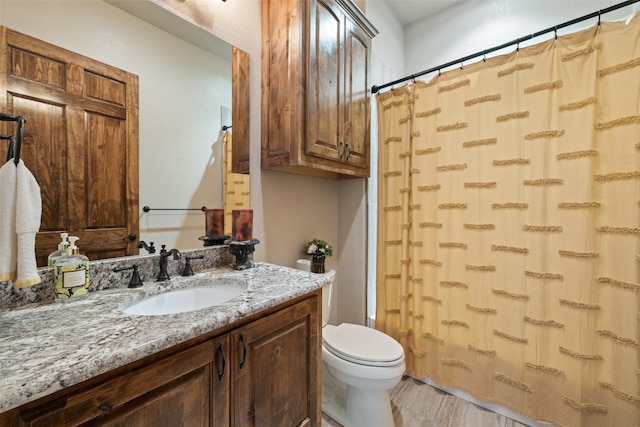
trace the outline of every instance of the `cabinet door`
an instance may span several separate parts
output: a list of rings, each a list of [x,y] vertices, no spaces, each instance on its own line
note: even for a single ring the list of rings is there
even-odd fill
[[[307,87],[307,139],[304,153],[332,160],[339,160],[340,123],[342,119],[340,107],[342,78],[342,50],[341,46],[344,16],[333,4],[322,0],[318,0],[310,3],[310,21],[309,60]]]
[[[320,425],[320,328],[318,320],[318,296],[313,297],[255,322],[232,333],[231,338],[235,352],[233,365],[234,379],[232,386],[235,408],[233,426],[281,426]]]
[[[86,424],[104,426],[209,426],[211,421],[210,411],[211,397],[211,370],[214,353],[214,342],[206,342],[176,355],[123,375],[83,391],[78,392],[20,415],[20,425],[32,427],[41,426],[73,426]]]
[[[342,160],[353,166],[366,169],[368,177],[369,157],[370,126],[369,69],[369,56],[370,37],[359,27],[347,18],[345,24],[344,63],[344,86],[343,97],[341,105],[343,109],[342,118],[341,142],[344,146],[340,147]]]

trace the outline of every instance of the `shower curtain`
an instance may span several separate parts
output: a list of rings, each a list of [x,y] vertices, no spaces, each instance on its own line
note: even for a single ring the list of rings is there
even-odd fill
[[[397,339],[405,348],[407,368],[417,378],[428,376],[441,386],[463,389],[482,401],[501,404],[534,420],[565,426],[640,426],[640,20],[637,16],[629,22],[609,22],[442,74],[429,82],[417,82],[378,95],[379,139],[379,211],[376,327]]]
[[[228,131],[224,131],[223,137],[224,149],[224,177],[223,181],[224,193],[224,209],[225,213],[224,228],[224,233],[228,235],[232,235],[232,210],[249,209],[250,203],[250,176],[247,174],[234,173],[232,170],[233,163],[232,158],[232,133]]]

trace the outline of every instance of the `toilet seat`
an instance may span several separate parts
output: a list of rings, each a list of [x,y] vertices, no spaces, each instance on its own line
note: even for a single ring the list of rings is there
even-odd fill
[[[344,323],[328,330],[323,330],[323,343],[326,349],[337,357],[361,365],[383,367],[397,365],[404,357],[404,351],[402,347],[396,340],[385,334],[374,329],[359,325]]]

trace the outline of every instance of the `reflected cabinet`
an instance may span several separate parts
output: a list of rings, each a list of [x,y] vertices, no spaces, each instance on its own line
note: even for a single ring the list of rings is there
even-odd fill
[[[368,177],[370,168],[370,53],[371,41],[377,32],[357,7],[350,0],[263,0],[262,7],[262,168],[331,178],[354,177]]]

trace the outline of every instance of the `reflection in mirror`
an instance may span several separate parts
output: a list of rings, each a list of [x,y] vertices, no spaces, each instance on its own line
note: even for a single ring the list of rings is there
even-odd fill
[[[204,216],[202,211],[142,211],[142,207],[181,209],[206,207],[221,208],[224,204],[224,138],[233,139],[221,128],[232,124],[223,122],[224,111],[230,111],[232,104],[231,46],[206,31],[187,22],[150,1],[109,1],[93,0],[80,2],[23,0],[12,2],[0,2],[0,24],[28,35],[134,74],[139,77],[139,226],[138,239],[173,248],[194,248],[202,245],[198,238],[204,234]],[[127,244],[137,253],[137,240]]]

